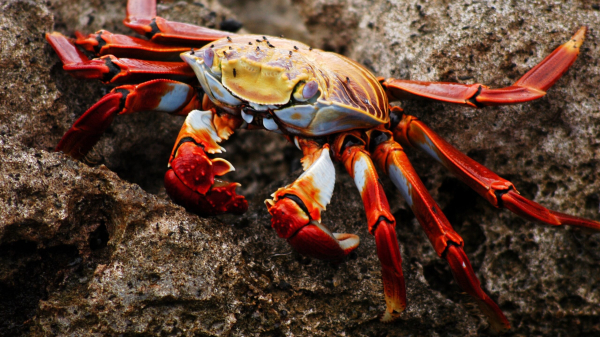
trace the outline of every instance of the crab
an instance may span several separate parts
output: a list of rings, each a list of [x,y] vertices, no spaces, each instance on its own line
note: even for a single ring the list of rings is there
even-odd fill
[[[401,108],[390,106],[390,102],[408,99],[425,99],[479,108],[496,105],[524,103],[542,97],[576,60],[587,29],[583,26],[567,41],[508,88],[492,89],[482,85],[377,78],[361,65],[341,55],[314,49],[302,43],[279,37],[235,34],[167,20],[157,16],[155,0],[128,0],[125,25],[148,39],[141,39],[102,31],[86,36],[78,32],[73,40],[54,31],[45,37],[61,59],[64,69],[76,78],[95,79],[117,86],[84,113],[63,136],[56,148],[78,160],[86,155],[118,115],[146,111],[156,111],[187,116],[173,148],[165,177],[165,187],[170,197],[189,211],[202,216],[246,212],[248,205],[246,199],[235,192],[238,185],[220,178],[234,169],[228,161],[214,156],[224,150],[219,144],[239,129],[265,129],[281,135],[301,149],[304,172],[291,184],[276,190],[265,203],[272,218],[271,227],[300,254],[337,263],[342,261],[360,244],[359,236],[346,233],[334,233],[321,222],[321,216],[332,196],[335,180],[334,160],[340,161],[354,181],[364,203],[369,233],[374,235],[381,264],[386,308],[380,319],[386,322],[396,319],[406,307],[406,292],[394,219],[376,169],[389,176],[421,224],[438,255],[447,261],[459,286],[475,300],[495,331],[501,332],[510,329],[510,323],[498,306],[482,289],[463,248],[464,241],[454,230],[419,178],[404,152],[404,148],[414,147],[427,153],[497,208],[506,208],[528,220],[554,226],[567,225],[599,231],[600,222],[576,217],[550,210],[521,196],[514,185],[463,154],[415,117],[404,113]],[[96,58],[90,59],[79,48],[95,54]]]

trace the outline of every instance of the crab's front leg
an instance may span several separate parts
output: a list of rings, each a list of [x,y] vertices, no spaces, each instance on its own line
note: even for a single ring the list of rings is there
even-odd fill
[[[244,197],[236,194],[235,189],[240,184],[227,182],[216,178],[234,170],[233,166],[227,161],[219,158],[211,159],[207,154],[221,153],[225,150],[216,143],[228,138],[241,123],[241,119],[227,115],[219,116],[211,110],[203,111],[194,109],[187,117],[178,137],[169,162],[169,169],[165,175],[165,186],[168,194],[175,202],[185,207],[188,211],[205,216],[226,213],[242,214],[248,209],[248,203]]]
[[[394,320],[406,307],[406,299],[405,284],[402,269],[402,261],[395,229],[395,220],[390,211],[388,202],[380,182],[374,165],[369,154],[365,149],[365,143],[361,138],[361,134],[355,131],[339,135],[334,142],[334,151],[337,159],[343,162],[348,173],[352,176],[361,195],[367,216],[368,230],[375,237],[378,257],[382,267],[382,277],[387,308],[381,320],[387,322]]]
[[[302,140],[298,142],[305,155],[303,161],[305,172],[293,183],[278,190],[272,194],[273,199],[266,199],[265,203],[272,218],[272,226],[281,238],[285,238],[295,250],[304,255],[319,259],[337,262],[341,260],[359,245],[359,237],[353,234],[333,233],[321,222],[321,213],[330,201],[333,192],[335,181],[335,169],[329,155],[329,148],[328,144],[322,147],[311,141]]]
[[[129,0],[127,6],[127,15],[124,21],[124,24],[138,33],[145,36],[154,42],[196,46],[200,46],[212,41],[228,36],[232,36],[235,34],[190,24],[171,21],[165,19],[157,16],[156,7],[156,0]]]

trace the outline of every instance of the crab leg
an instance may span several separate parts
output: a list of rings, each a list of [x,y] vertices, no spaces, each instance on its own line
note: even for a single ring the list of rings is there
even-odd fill
[[[265,203],[272,218],[272,226],[277,232],[279,237],[286,239],[295,250],[304,255],[323,260],[339,262],[358,246],[360,240],[357,235],[342,233],[332,233],[321,221],[321,213],[330,201],[335,182],[335,169],[329,155],[329,145],[321,147],[310,141],[301,141],[301,146],[305,155],[303,162],[306,171],[293,183],[278,190],[272,194],[273,199],[266,199]]]
[[[389,175],[394,184],[398,188],[423,228],[438,255],[447,260],[457,283],[461,288],[475,299],[483,313],[489,318],[492,329],[498,332],[510,329],[509,322],[495,302],[483,291],[466,255],[463,250],[463,240],[453,229],[440,208],[430,195],[413,168],[400,145],[394,141],[390,137],[386,140],[371,145],[373,158],[384,172]]]
[[[467,156],[448,143],[415,117],[404,115],[401,121],[394,130],[394,138],[402,144],[416,147],[424,151],[441,163],[452,173],[491,203],[495,207],[500,208],[505,207],[520,216],[528,220],[556,226],[561,225],[568,225],[588,228],[600,231],[600,222],[581,218],[550,210],[547,209],[535,202],[522,197],[517,191],[512,183],[500,177],[496,174]]]
[[[382,80],[382,84],[386,89],[391,100],[397,100],[419,98],[429,99],[481,108],[487,106],[521,103],[537,99],[545,95],[546,91],[569,69],[578,56],[580,47],[584,40],[587,29],[585,26],[580,28],[570,40],[556,49],[547,57],[518,80],[511,86],[499,89],[491,89],[481,84],[466,84],[442,82],[426,82],[392,79]]]
[[[220,158],[210,159],[207,154],[221,153],[225,150],[217,143],[229,137],[242,122],[241,118],[237,118],[226,115],[220,117],[212,111],[193,110],[187,117],[177,139],[169,161],[169,168],[165,175],[165,186],[167,192],[174,202],[184,207],[189,211],[204,216],[226,213],[242,214],[248,209],[248,203],[244,197],[236,194],[235,189],[240,184],[227,182],[217,178],[235,169],[228,161]]]
[[[382,266],[382,276],[387,309],[381,321],[388,322],[393,320],[406,308],[406,299],[405,284],[402,269],[402,261],[395,229],[395,220],[390,211],[388,202],[381,185],[374,165],[369,155],[364,148],[364,144],[356,133],[346,133],[337,138],[334,147],[337,159],[343,162],[348,173],[352,176],[361,195],[367,216],[368,230],[375,237],[378,256]]]
[[[73,77],[81,79],[98,79],[105,83],[125,83],[140,82],[152,79],[158,77],[169,78],[174,80],[187,81],[195,79],[195,75],[192,69],[183,62],[172,62],[150,61],[122,58],[118,58],[112,55],[106,55],[99,58],[90,59],[84,54],[67,38],[63,35],[57,32],[53,32],[45,35],[47,40],[57,53],[63,64],[63,69],[69,72]]]
[[[94,53],[98,56],[111,55],[118,57],[123,57],[148,60],[173,61],[181,61],[180,54],[190,50],[190,47],[173,46],[163,45],[138,38],[125,35],[114,34],[105,30],[101,30],[93,34],[86,36],[79,32],[75,32],[76,37],[75,44],[90,52]]]
[[[234,36],[235,34],[194,25],[170,21],[157,16],[156,13],[156,0],[129,0],[127,6],[127,15],[124,24],[138,33],[145,36],[154,42],[163,43],[180,44],[199,47],[211,41],[230,36]]]
[[[96,143],[112,122],[116,115],[127,114],[144,111],[153,111],[184,115],[197,108],[202,107],[194,88],[184,83],[168,80],[159,79],[136,85],[127,85],[116,87],[80,116],[66,133],[56,147],[56,151],[61,151],[77,159],[83,157]]]

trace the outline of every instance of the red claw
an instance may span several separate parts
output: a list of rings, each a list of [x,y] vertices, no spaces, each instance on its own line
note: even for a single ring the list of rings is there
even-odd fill
[[[267,199],[265,202],[269,212],[272,216],[272,226],[281,238],[285,238],[292,247],[301,254],[322,260],[333,261],[337,262],[341,260],[357,247],[359,243],[359,237],[353,234],[339,233],[333,233],[324,225],[320,223],[321,217],[321,212],[329,202],[332,194],[335,180],[335,170],[329,155],[329,145],[319,147],[309,141],[301,141],[305,155],[304,162],[308,164],[305,172],[293,183],[276,191],[273,195],[274,199]]]
[[[240,184],[225,182],[215,178],[216,175],[222,175],[233,169],[229,163],[221,159],[209,159],[201,147],[192,142],[185,142],[178,148],[176,157],[172,160],[171,165],[165,176],[165,186],[168,194],[176,203],[185,207],[189,211],[204,216],[216,215],[224,213],[242,214],[248,210],[247,200],[242,196],[236,194],[235,189]]]
[[[297,197],[292,195],[289,197],[284,197],[274,202],[270,200],[265,201],[269,212],[272,216],[272,226],[281,238],[285,238],[292,247],[298,252],[303,255],[322,260],[332,261],[336,262],[341,260],[357,247],[359,243],[359,239],[357,235],[342,233],[331,233],[328,228],[318,222],[311,219],[298,203],[305,204]]]

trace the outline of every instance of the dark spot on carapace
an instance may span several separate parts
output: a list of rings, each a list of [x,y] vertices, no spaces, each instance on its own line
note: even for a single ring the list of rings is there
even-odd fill
[[[232,39],[228,36],[227,35],[227,40],[230,42],[232,42]]]
[[[237,69],[233,68],[233,76],[236,77],[236,70]]]

